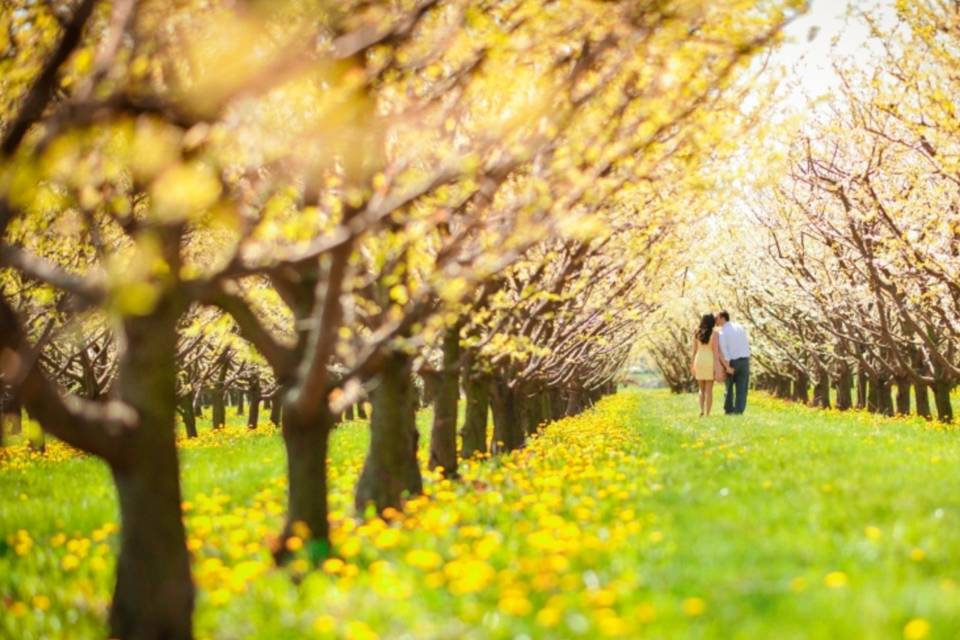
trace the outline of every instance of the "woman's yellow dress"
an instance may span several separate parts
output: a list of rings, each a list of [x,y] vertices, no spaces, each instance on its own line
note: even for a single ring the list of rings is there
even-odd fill
[[[715,378],[715,366],[713,350],[711,344],[698,343],[694,361],[695,378],[699,381],[713,381]]]

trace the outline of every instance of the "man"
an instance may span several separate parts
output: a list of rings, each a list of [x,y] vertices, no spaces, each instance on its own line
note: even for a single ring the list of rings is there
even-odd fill
[[[745,411],[749,378],[750,360],[750,350],[746,330],[740,324],[731,322],[729,313],[724,309],[717,314],[717,325],[719,329],[719,344],[723,355],[733,370],[732,374],[727,377],[725,385],[725,393],[724,410],[726,415],[740,415]]]

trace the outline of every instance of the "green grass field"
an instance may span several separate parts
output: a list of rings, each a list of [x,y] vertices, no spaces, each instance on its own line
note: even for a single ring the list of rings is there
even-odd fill
[[[200,638],[401,637],[436,638],[636,637],[757,638],[954,638],[960,628],[960,434],[920,423],[810,410],[754,395],[746,416],[697,419],[694,396],[675,397],[659,390],[632,390],[607,399],[590,413],[555,424],[525,450],[503,459],[470,463],[460,485],[428,478],[426,497],[409,502],[406,514],[387,525],[378,520],[360,523],[352,518],[351,493],[367,442],[363,423],[345,424],[333,437],[331,503],[334,541],[340,554],[315,571],[301,558],[283,571],[271,567],[267,547],[281,523],[284,497],[282,445],[272,428],[207,433],[182,451],[187,523],[199,592],[195,627]],[[117,515],[108,473],[101,464],[52,447],[50,461],[32,459],[17,446],[0,458],[0,638],[102,637],[111,586]]]

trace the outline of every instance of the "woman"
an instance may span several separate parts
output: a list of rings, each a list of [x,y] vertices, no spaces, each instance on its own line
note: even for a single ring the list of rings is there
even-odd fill
[[[713,386],[715,381],[725,381],[727,373],[732,373],[732,369],[724,358],[719,346],[719,335],[714,331],[715,319],[714,314],[704,314],[701,319],[700,325],[696,333],[693,348],[691,370],[699,386],[700,417],[709,416],[712,408],[713,398]]]

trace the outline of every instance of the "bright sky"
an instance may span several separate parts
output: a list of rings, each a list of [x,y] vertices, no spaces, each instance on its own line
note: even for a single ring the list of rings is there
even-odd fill
[[[812,0],[809,12],[788,26],[787,33],[790,42],[783,47],[780,53],[780,61],[798,84],[792,100],[799,106],[807,98],[815,100],[826,96],[838,84],[838,79],[832,68],[833,61],[843,59],[849,64],[868,66],[877,50],[875,43],[871,47],[869,28],[863,19],[856,15],[851,15],[851,11],[861,11],[887,25],[895,19],[894,0]]]

